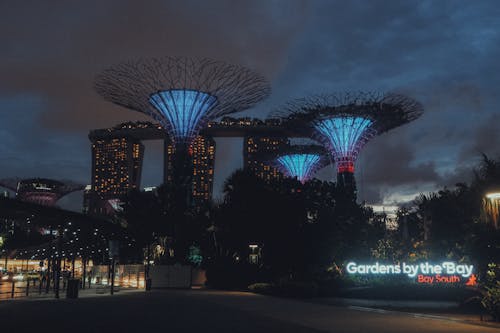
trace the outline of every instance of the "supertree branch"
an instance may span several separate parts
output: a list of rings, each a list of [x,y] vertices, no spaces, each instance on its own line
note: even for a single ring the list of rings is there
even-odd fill
[[[162,124],[170,134],[171,138],[177,142],[189,143],[198,133],[201,128],[210,120],[232,113],[241,111],[251,107],[266,97],[270,94],[270,85],[265,78],[246,68],[208,59],[195,59],[179,57],[166,57],[162,58],[144,59],[120,64],[105,70],[95,78],[95,90],[107,100],[119,105],[148,115]]]
[[[285,122],[296,119],[299,120],[308,120],[323,116],[336,115],[340,116],[345,115],[351,115],[364,116],[380,124],[379,133],[412,121],[421,116],[423,112],[423,107],[419,102],[411,98],[401,94],[392,93],[364,92],[344,92],[346,93],[323,94],[292,100],[279,109],[272,112],[269,118],[280,118]]]
[[[381,134],[393,128],[400,126],[416,119],[423,113],[422,105],[415,100],[400,94],[383,94],[370,92],[319,95],[295,100],[290,102],[281,109],[272,113],[271,118],[279,118],[282,124],[290,130],[298,132],[319,142],[331,152],[337,164],[338,172],[354,172],[354,164],[361,149],[373,136]]]
[[[323,148],[317,145],[290,145],[273,154],[273,155],[270,159],[270,164],[275,167],[288,177],[297,178],[300,182],[304,183],[312,178],[316,171],[317,171],[328,165],[331,161]]]

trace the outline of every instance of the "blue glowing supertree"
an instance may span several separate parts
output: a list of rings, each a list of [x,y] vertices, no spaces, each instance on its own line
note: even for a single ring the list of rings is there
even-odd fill
[[[283,174],[289,177],[295,178],[303,183],[311,179],[315,172],[329,164],[330,160],[326,155],[323,148],[317,145],[291,145],[286,148],[281,150],[276,156],[273,161],[274,166],[278,168]]]
[[[123,63],[105,70],[95,79],[95,88],[98,93],[111,102],[148,115],[158,121],[168,132],[176,147],[187,149],[199,132],[209,121],[222,116],[247,109],[269,95],[270,91],[270,86],[266,79],[250,70],[242,67],[208,59],[193,59],[181,57],[164,57]]]
[[[270,85],[265,78],[246,68],[208,59],[195,59],[180,57],[164,57],[123,63],[107,69],[97,76],[94,83],[96,91],[108,101],[148,115],[160,123],[167,132],[173,144],[175,156],[172,171],[173,184],[178,188],[184,188],[185,200],[190,201],[192,192],[187,188],[192,186],[192,177],[193,167],[189,147],[202,128],[211,120],[249,108],[270,94]]]
[[[355,162],[361,149],[373,136],[381,134],[389,130],[414,120],[422,114],[423,109],[420,103],[408,97],[397,94],[359,93],[346,93],[340,94],[320,95],[308,98],[298,99],[289,103],[283,108],[272,114],[271,118],[280,118],[283,125],[293,131],[298,132],[319,142],[330,152],[337,166],[338,176],[338,182],[354,182],[353,176],[355,168]]]

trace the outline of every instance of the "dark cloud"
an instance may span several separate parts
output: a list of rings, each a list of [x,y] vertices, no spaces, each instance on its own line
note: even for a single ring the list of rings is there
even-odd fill
[[[478,160],[478,152],[499,154],[497,133],[500,126],[496,119],[500,82],[496,73],[500,73],[500,8],[495,1],[264,1],[144,1],[120,0],[73,2],[55,0],[49,3],[38,1],[0,2],[0,37],[2,41],[0,71],[0,132],[2,160],[0,170],[4,176],[41,176],[90,181],[90,148],[86,136],[90,129],[111,126],[122,121],[147,119],[142,115],[107,103],[93,92],[92,83],[95,74],[107,66],[132,58],[168,55],[181,55],[216,58],[252,67],[272,80],[273,93],[270,98],[245,114],[263,117],[289,99],[312,93],[352,90],[398,91],[410,95],[423,103],[426,113],[417,121],[373,140],[361,153],[357,177],[368,202],[382,202],[387,198],[408,197],[411,193],[441,185],[461,175]],[[218,143],[217,182],[219,189],[225,176],[241,164],[241,142]],[[161,162],[161,148],[153,145],[147,160],[148,164]],[[145,167],[145,184],[158,179],[158,168]],[[330,169],[320,173],[324,178],[331,179],[332,173]]]
[[[490,115],[486,120],[479,124],[479,125],[472,134],[469,139],[462,147],[459,157],[461,159],[466,159],[474,155],[481,156],[479,155],[485,154],[491,158],[497,158],[500,153],[499,146],[500,148],[499,123],[499,119],[498,115]]]
[[[214,58],[233,62],[254,68],[271,78],[280,69],[290,41],[301,26],[301,15],[305,13],[305,6],[298,2],[289,2],[285,10],[280,6],[243,2],[235,3],[228,1],[218,3],[159,1],[93,1],[82,3],[54,3],[50,6],[40,3],[10,5],[4,10],[0,37],[7,42],[0,54],[7,60],[0,67],[3,75],[0,89],[7,91],[17,90],[33,91],[47,96],[49,105],[47,110],[40,114],[40,121],[45,127],[61,130],[78,130],[112,125],[121,120],[144,119],[141,115],[131,113],[103,101],[92,89],[93,78],[102,69],[121,61],[142,57],[169,55],[182,55]],[[21,24],[19,13],[24,14],[22,19],[26,24]]]
[[[415,159],[414,147],[407,143],[393,140],[392,138],[382,138],[373,142],[373,146],[377,145],[377,149],[366,149],[364,156],[360,165],[364,169],[365,180],[370,183],[381,185],[395,186],[402,183],[406,183],[433,182],[438,180],[439,176],[435,169],[435,164],[431,162],[414,163]]]

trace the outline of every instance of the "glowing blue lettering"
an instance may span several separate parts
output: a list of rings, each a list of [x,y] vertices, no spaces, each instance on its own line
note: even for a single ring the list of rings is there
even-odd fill
[[[420,274],[429,275],[429,274],[438,275],[444,274],[445,275],[459,275],[465,278],[469,277],[473,275],[473,265],[461,264],[457,264],[453,262],[444,262],[441,264],[432,264],[427,262],[412,264],[408,264],[404,262],[400,264],[381,264],[377,262],[373,264],[357,264],[353,262],[349,262],[346,266],[347,273],[352,274],[404,274],[411,278],[415,277]]]

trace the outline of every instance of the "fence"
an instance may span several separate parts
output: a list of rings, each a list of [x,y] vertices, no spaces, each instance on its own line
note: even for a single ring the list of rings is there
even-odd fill
[[[145,275],[144,269],[144,265],[137,264],[135,265],[115,265],[115,271],[114,284],[116,287],[129,288],[144,288]],[[106,265],[94,265],[90,271],[92,284],[103,286],[109,286],[111,283],[111,275],[110,266]]]
[[[2,300],[32,296],[38,296],[45,297],[50,296],[54,297],[58,293],[60,297],[65,297],[67,289],[68,279],[73,278],[80,279],[80,289],[90,289],[90,293],[110,293],[111,277],[110,265],[97,265],[89,268],[85,275],[85,285],[83,281],[83,272],[75,272],[74,277],[70,271],[62,271],[59,280],[59,291],[55,287],[55,280],[53,276],[47,281],[46,275],[41,274],[38,276],[32,272],[10,276],[4,275],[5,279],[0,279],[0,301]],[[145,283],[144,279],[144,266],[139,264],[137,265],[115,265],[115,271],[114,290],[125,289],[139,289],[144,288]]]
[[[30,279],[20,280],[13,279],[9,281],[4,281],[0,282],[0,300],[32,296],[43,296],[49,294],[54,294],[55,292],[53,288],[47,288],[47,282],[41,280],[37,278],[28,278]],[[60,288],[60,296],[64,294],[66,288]],[[63,286],[64,282],[61,280],[61,287]]]
[[[32,272],[26,272],[14,276],[10,276],[7,280],[0,280],[0,300],[32,296],[37,296],[46,297],[50,296],[55,297],[57,291],[55,287],[55,280],[53,276],[48,280],[46,275],[41,275],[37,276]],[[200,286],[204,285],[206,279],[204,270],[192,268],[189,266],[175,266],[151,266],[150,274],[153,279],[153,287],[158,288],[164,288],[181,287],[188,288],[194,286]],[[67,283],[69,278],[73,278],[80,279],[80,289],[87,289],[91,293],[110,293],[111,281],[111,265],[95,265],[86,269],[85,280],[85,284],[83,281],[83,271],[75,271],[74,276],[70,270],[61,271],[59,282],[59,297],[65,297],[67,289]],[[141,289],[145,288],[145,269],[144,265],[138,264],[132,265],[115,265],[114,284],[114,292],[123,289]]]

